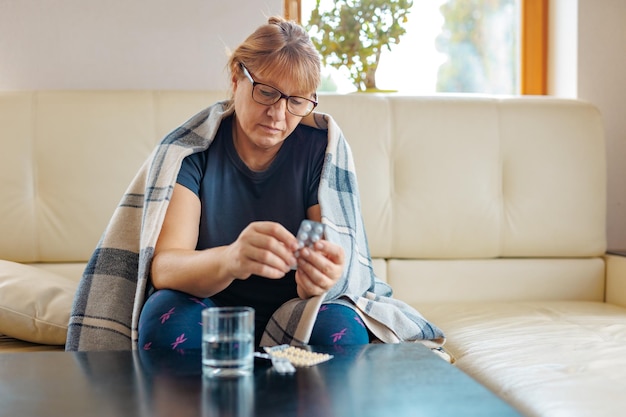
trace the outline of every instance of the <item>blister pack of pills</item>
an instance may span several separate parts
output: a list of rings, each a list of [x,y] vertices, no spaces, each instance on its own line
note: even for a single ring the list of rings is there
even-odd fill
[[[301,222],[296,238],[298,239],[299,247],[300,248],[307,246],[312,246],[316,242],[323,238],[325,230],[325,225],[321,223],[306,219]]]
[[[294,367],[308,367],[316,365],[332,359],[334,356],[326,353],[315,352],[301,348],[284,344],[272,347],[265,347],[264,349],[271,357],[276,358],[287,359]]]
[[[309,247],[324,237],[325,229],[325,225],[321,223],[306,219],[301,222],[296,238],[298,239],[298,250],[296,250],[295,255],[296,257],[299,256],[299,250],[305,247]],[[297,269],[297,265],[293,265],[292,269]]]

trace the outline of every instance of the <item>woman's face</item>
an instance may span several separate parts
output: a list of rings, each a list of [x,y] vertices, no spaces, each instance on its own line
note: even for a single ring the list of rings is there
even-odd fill
[[[292,133],[302,118],[287,112],[287,103],[285,99],[281,99],[273,105],[260,104],[253,100],[252,95],[253,84],[246,76],[239,78],[233,77],[233,85],[235,112],[238,125],[238,141],[244,140],[248,145],[264,151],[268,151],[274,148],[277,150],[285,139]],[[250,72],[254,81],[271,86],[279,90],[285,95],[311,97],[311,92],[302,91],[294,81],[280,77],[280,74],[255,74]]]

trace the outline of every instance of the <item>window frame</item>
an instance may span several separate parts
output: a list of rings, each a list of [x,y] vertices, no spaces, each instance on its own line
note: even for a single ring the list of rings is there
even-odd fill
[[[521,10],[520,79],[520,94],[525,95],[547,95],[548,28],[548,18],[549,0],[521,0]],[[301,0],[284,0],[284,18],[301,23]]]
[[[548,28],[548,16],[549,0],[522,0],[521,41],[521,74],[521,94],[526,95],[547,95]]]

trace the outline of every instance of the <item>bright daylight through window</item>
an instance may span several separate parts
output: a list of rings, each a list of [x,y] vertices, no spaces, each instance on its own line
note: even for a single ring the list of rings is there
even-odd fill
[[[429,94],[439,92],[459,92],[501,94],[520,94],[520,0],[414,0],[402,25],[406,31],[400,38],[399,43],[391,45],[391,50],[383,48],[375,75],[377,89],[417,94]],[[345,67],[337,69],[327,65],[323,72],[323,81],[320,91],[335,92],[349,92],[357,90]],[[316,0],[301,0],[302,22],[305,26],[309,23],[312,11],[316,8]],[[319,0],[319,12],[330,11],[335,5],[360,3],[356,1]],[[377,3],[394,3],[394,1],[382,2]],[[365,0],[361,3],[377,1]],[[310,34],[315,37],[315,30]]]

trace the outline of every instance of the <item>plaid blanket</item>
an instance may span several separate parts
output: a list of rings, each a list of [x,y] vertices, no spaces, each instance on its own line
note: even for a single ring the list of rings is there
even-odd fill
[[[137,348],[139,315],[147,295],[150,267],[154,249],[182,161],[187,155],[207,149],[215,135],[222,119],[232,112],[226,101],[215,104],[197,114],[164,138],[141,168],[118,205],[88,264],[78,287],[71,313],[66,344],[66,350],[128,350]],[[295,345],[307,343],[319,308],[322,303],[343,303],[355,309],[375,336],[382,342],[393,343],[408,341],[420,341],[434,348],[440,347],[444,341],[443,333],[411,307],[393,298],[390,287],[374,276],[366,235],[361,215],[359,194],[351,151],[340,129],[330,116],[315,112],[304,119],[303,123],[328,131],[328,145],[319,190],[319,200],[327,239],[340,244],[346,252],[346,264],[343,278],[326,294],[305,300],[291,299],[277,310],[266,327],[261,344],[267,346],[286,343]]]

